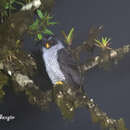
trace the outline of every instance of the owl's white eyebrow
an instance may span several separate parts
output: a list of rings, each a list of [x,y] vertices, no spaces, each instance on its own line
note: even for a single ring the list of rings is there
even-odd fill
[[[51,40],[52,38],[53,37],[49,37],[48,40]]]

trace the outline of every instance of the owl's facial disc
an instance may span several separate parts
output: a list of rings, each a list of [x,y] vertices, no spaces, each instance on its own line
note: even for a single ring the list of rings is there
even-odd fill
[[[42,41],[43,44],[42,44],[44,48],[49,49],[57,44],[57,39],[53,36],[47,36],[49,35],[45,36],[44,37]]]
[[[57,43],[57,42],[54,38],[50,38],[52,39],[49,39],[46,41],[44,45],[46,46],[44,47],[48,49],[56,45]]]

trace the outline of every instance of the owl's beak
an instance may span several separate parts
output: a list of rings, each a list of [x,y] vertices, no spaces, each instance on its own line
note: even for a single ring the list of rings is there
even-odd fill
[[[46,48],[50,48],[50,47],[49,43],[47,43],[45,44]]]

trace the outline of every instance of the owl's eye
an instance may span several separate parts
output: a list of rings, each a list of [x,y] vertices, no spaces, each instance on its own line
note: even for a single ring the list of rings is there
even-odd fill
[[[50,48],[50,44],[48,43],[46,43],[45,46],[46,48]]]

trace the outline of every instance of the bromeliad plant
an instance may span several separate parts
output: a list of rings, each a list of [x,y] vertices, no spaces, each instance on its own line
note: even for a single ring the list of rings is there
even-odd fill
[[[101,40],[102,41],[100,41],[96,39],[94,41],[97,43],[95,45],[103,49],[110,49],[109,44],[110,46],[110,41],[111,39],[106,37],[102,37]]]
[[[43,36],[43,34],[53,35],[53,32],[47,28],[50,26],[57,24],[57,22],[50,21],[53,19],[53,16],[50,16],[49,13],[45,12],[46,13],[42,13],[42,12],[39,8],[37,11],[38,18],[34,21],[35,22],[31,25],[30,25],[29,29],[31,33],[31,34],[36,35],[36,40],[42,40]]]
[[[74,28],[73,28],[69,31],[68,36],[63,30],[62,33],[63,35],[65,40],[65,44],[66,42],[69,46],[72,45],[73,35],[74,37],[73,33],[74,35]]]

